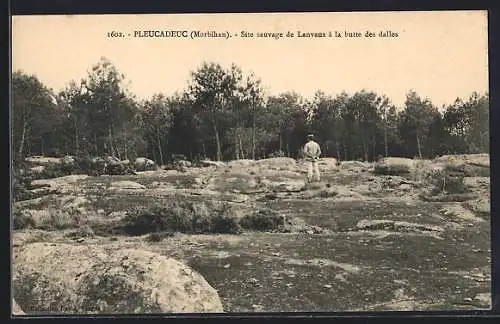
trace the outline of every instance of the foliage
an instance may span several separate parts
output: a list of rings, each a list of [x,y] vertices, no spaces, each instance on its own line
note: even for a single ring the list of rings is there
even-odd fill
[[[212,160],[257,159],[273,156],[299,157],[307,134],[313,132],[321,145],[324,156],[335,157],[339,160],[375,160],[380,156],[390,156],[432,158],[439,155],[489,152],[489,95],[474,92],[467,98],[457,100],[440,111],[431,101],[412,90],[408,91],[404,107],[396,107],[386,95],[363,89],[352,94],[342,92],[336,95],[328,94],[318,90],[310,101],[291,91],[269,96],[265,94],[263,82],[252,73],[245,74],[235,63],[227,68],[213,62],[204,62],[192,72],[185,90],[169,96],[159,93],[146,100],[138,100],[127,89],[127,80],[109,60],[101,58],[80,81],[70,80],[65,89],[57,93],[45,86],[36,76],[15,70],[12,77],[13,109],[13,151],[21,158],[26,155],[63,156],[112,156],[122,160],[146,157],[161,165],[171,164],[172,155],[178,154],[193,162],[208,158]],[[106,173],[102,166],[81,160],[77,164],[78,172]],[[70,166],[58,166],[48,169],[46,177],[70,172]],[[106,172],[114,174],[125,174],[131,170],[115,165]]]
[[[198,234],[205,233],[225,233],[236,234],[241,232],[240,227],[234,217],[230,215],[228,205],[219,206],[211,202],[196,203],[176,200],[170,202],[165,206],[158,205],[144,208],[140,207],[128,211],[120,226],[119,226],[122,231],[130,235],[142,235],[150,233],[167,231]]]
[[[24,213],[19,210],[16,210],[13,214],[13,229],[15,230],[19,230],[29,228],[34,228],[36,225],[35,221],[31,214],[27,213]]]
[[[453,169],[446,168],[443,170],[436,170],[429,173],[426,178],[426,183],[430,186],[430,195],[449,194],[460,194],[467,193],[468,189],[464,182],[464,175],[459,173],[454,172]]]
[[[261,231],[270,231],[275,230],[285,225],[284,217],[280,215],[275,211],[270,209],[261,209],[251,213],[244,216],[240,219],[239,223],[243,228]]]

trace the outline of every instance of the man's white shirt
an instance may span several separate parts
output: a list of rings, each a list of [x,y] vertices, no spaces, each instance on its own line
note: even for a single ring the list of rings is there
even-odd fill
[[[321,154],[321,150],[319,144],[313,141],[310,141],[306,143],[304,147],[304,151],[306,158],[306,159],[311,160],[319,158],[319,157]]]

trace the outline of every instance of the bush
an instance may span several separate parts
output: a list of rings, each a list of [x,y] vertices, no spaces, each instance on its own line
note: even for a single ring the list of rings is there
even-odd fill
[[[462,163],[464,164],[450,164],[446,165],[445,169],[450,173],[458,174],[463,176],[472,177],[490,177],[490,168],[488,167],[483,166],[479,165],[468,164]]]
[[[33,176],[25,163],[20,162],[12,166],[12,185],[13,201],[20,201],[32,199],[34,195],[29,191],[32,189],[31,184],[32,179],[33,181]]]
[[[261,231],[271,231],[279,229],[285,225],[285,220],[283,216],[279,215],[276,211],[269,209],[261,209],[261,210],[254,212],[250,214],[246,215],[240,219],[239,223],[243,228]]]
[[[374,173],[380,175],[401,175],[408,174],[410,173],[410,169],[408,166],[404,165],[389,165],[381,163],[376,163],[374,167]]]
[[[210,202],[195,202],[173,201],[164,206],[154,206],[147,208],[135,208],[127,212],[120,227],[121,231],[130,235],[143,235],[149,233],[169,231],[195,234],[208,233],[223,233],[236,234],[241,233],[241,229],[234,217],[229,214],[229,205],[218,206]]]
[[[174,235],[175,234],[170,231],[165,231],[167,232],[157,232],[151,233],[147,236],[146,240],[150,242],[160,242],[164,240],[165,238],[170,237]]]
[[[24,213],[18,210],[13,213],[13,229],[15,230],[19,230],[27,228],[33,228],[37,225],[32,215],[28,213]]]
[[[455,173],[452,168],[446,168],[443,170],[434,170],[427,174],[426,178],[426,182],[430,187],[430,195],[447,194],[460,194],[467,193],[468,189],[464,182],[464,175],[460,173]]]
[[[46,151],[44,155],[48,157],[58,158],[62,158],[64,156],[63,152],[59,149],[55,148],[52,148]]]
[[[76,170],[76,168],[74,164],[63,162],[59,162],[61,163],[51,163],[46,166],[37,176],[37,178],[42,179],[48,179],[61,177],[73,174]]]
[[[106,165],[104,172],[105,174],[112,175],[124,175],[135,174],[135,171],[131,163],[119,163],[115,164],[112,164]]]
[[[324,189],[319,192],[319,197],[324,198],[329,198],[337,196],[339,194],[335,191],[326,189]]]
[[[96,235],[95,234],[93,230],[90,226],[86,225],[84,225],[78,229],[71,232],[65,235],[66,237],[74,239],[83,238],[92,238]]]
[[[285,157],[285,153],[283,151],[279,150],[274,152],[273,152],[268,155],[268,158],[274,158],[281,157]]]
[[[82,213],[78,209],[71,207],[72,208],[60,209],[49,209],[49,217],[45,219],[39,224],[38,228],[49,230],[61,230],[65,229],[76,228],[80,226],[82,222]]]

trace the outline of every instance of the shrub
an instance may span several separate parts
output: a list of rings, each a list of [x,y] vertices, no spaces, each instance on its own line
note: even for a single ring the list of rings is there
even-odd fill
[[[60,149],[56,148],[51,148],[45,152],[45,156],[50,157],[56,158],[60,158],[64,156],[63,152]]]
[[[39,174],[37,174],[36,178],[41,179],[48,179],[61,177],[73,174],[76,170],[77,169],[75,165],[71,163],[67,163],[62,161],[58,163],[51,163],[46,166]]]
[[[166,238],[174,235],[175,234],[170,231],[167,231],[163,232],[157,232],[151,233],[147,236],[146,240],[150,242],[160,242]]]
[[[135,174],[134,168],[131,163],[118,163],[114,164],[110,164],[106,165],[104,172],[105,174],[112,175],[124,175]]]
[[[206,233],[222,233],[239,234],[241,230],[235,218],[229,214],[229,205],[218,206],[210,202],[197,202],[173,201],[164,206],[157,205],[147,208],[135,208],[127,212],[120,227],[123,232],[130,235],[143,235],[149,233],[168,231],[197,234]]]
[[[62,209],[49,209],[48,214],[48,218],[44,219],[38,227],[47,230],[59,230],[79,227],[82,222],[82,213],[77,209],[73,207]]]
[[[409,174],[410,170],[409,166],[403,165],[389,165],[382,163],[376,163],[374,167],[374,173],[380,175],[396,175]]]
[[[97,175],[104,174],[105,170],[105,164],[103,159],[93,159],[86,155],[80,155],[75,158],[75,162],[77,166],[78,172],[81,173],[89,175]]]
[[[282,151],[278,150],[278,151],[273,152],[268,155],[268,158],[285,157],[285,153]]]
[[[240,219],[239,223],[243,228],[261,231],[269,231],[276,230],[285,225],[285,218],[275,211],[271,209],[262,209],[257,211],[250,214],[246,215]]]
[[[322,189],[324,190],[320,190],[319,195],[319,197],[324,198],[329,198],[337,196],[339,194],[335,191],[326,189]]]
[[[426,175],[426,182],[430,187],[430,195],[447,194],[462,194],[468,192],[468,189],[464,182],[464,175],[460,173],[455,173],[451,168],[446,168],[443,170],[434,170],[430,172]]]
[[[84,225],[76,230],[72,231],[64,236],[74,239],[81,238],[91,238],[95,236],[95,234],[93,230],[90,226],[86,225]]]
[[[33,217],[30,213],[24,213],[19,210],[16,210],[13,214],[13,228],[14,230],[18,230],[28,228],[33,228],[37,225]]]
[[[33,176],[31,172],[25,163],[20,162],[20,163],[14,165],[12,169],[12,185],[13,201],[21,201],[31,199],[33,198],[33,194],[29,191],[33,188],[31,188],[31,181],[33,180]]]

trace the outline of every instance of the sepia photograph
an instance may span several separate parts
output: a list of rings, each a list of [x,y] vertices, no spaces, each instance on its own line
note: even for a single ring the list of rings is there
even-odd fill
[[[11,310],[13,315],[51,315],[326,312],[366,312],[485,310],[491,309],[490,141],[488,55],[488,16],[486,10],[420,11],[171,14],[13,15],[11,21],[10,137],[11,149]]]

